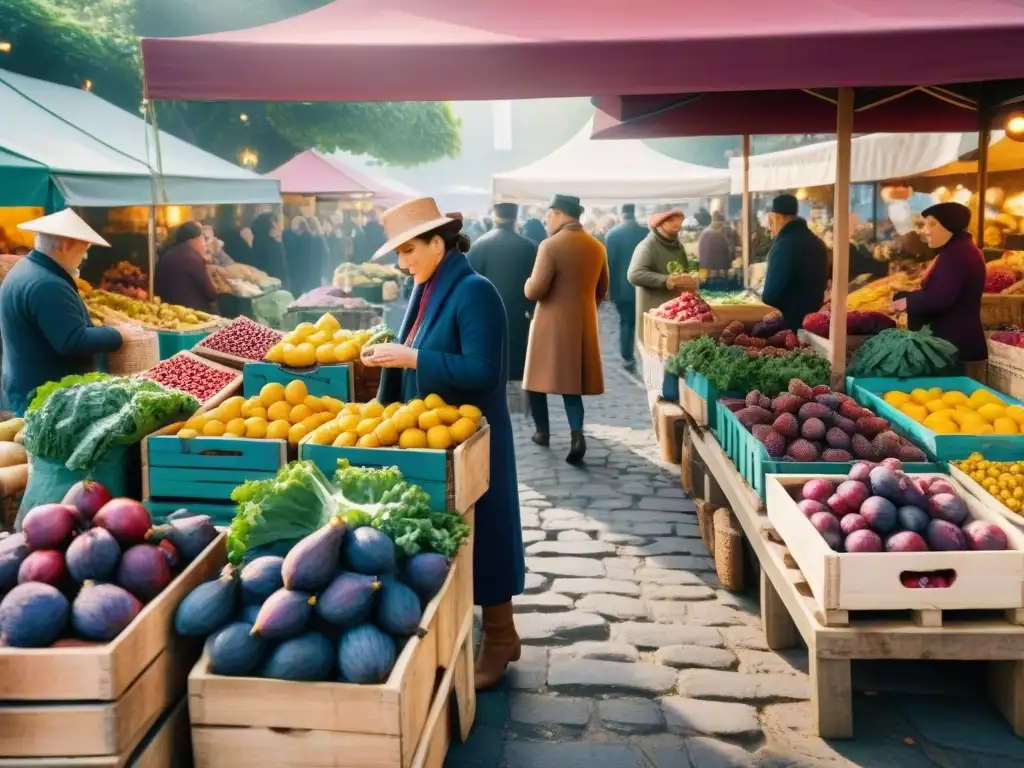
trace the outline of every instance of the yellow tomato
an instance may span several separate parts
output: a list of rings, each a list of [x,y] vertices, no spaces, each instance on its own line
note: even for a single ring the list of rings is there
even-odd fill
[[[270,439],[288,439],[289,433],[292,426],[288,421],[283,419],[273,421],[268,425],[266,437]]]
[[[268,408],[275,403],[285,399],[285,387],[281,384],[274,381],[263,386],[260,392],[260,401],[265,408]]]
[[[399,440],[399,447],[403,449],[424,449],[428,448],[428,442],[427,433],[417,428],[410,428],[401,432]]]
[[[289,417],[292,407],[287,401],[280,401],[272,404],[267,410],[267,417],[272,423],[280,420],[289,421]]]
[[[243,437],[246,433],[246,429],[245,420],[239,417],[229,421],[225,426],[225,433],[232,436]]]
[[[284,399],[292,406],[298,405],[304,403],[309,394],[305,382],[300,379],[295,379],[288,383],[284,390]]]
[[[218,437],[224,435],[226,428],[225,424],[219,420],[210,420],[204,425],[202,435],[210,437]]]
[[[260,439],[267,437],[268,429],[268,424],[266,419],[258,417],[252,417],[245,420],[244,424],[245,428],[245,436],[249,438]]]

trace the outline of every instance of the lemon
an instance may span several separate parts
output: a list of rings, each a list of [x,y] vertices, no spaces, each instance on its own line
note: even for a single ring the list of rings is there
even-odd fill
[[[391,418],[398,432],[402,433],[418,425],[418,416],[407,406],[403,406],[397,410]]]
[[[438,395],[434,394],[429,394],[424,400],[424,404],[427,409],[437,409],[446,405],[445,401]]]
[[[297,423],[299,424],[294,424],[290,427],[287,438],[289,443],[296,446],[302,438],[310,431],[303,423]]]
[[[931,413],[935,413],[943,411],[953,411],[954,407],[937,398],[936,400],[932,400],[925,404],[925,408]]]
[[[331,341],[333,335],[322,331],[317,331],[305,339],[304,342],[312,345],[316,347],[326,344]]]
[[[350,402],[343,407],[343,412],[348,414],[361,415],[363,405],[355,402]]]
[[[265,358],[268,362],[279,364],[279,365],[284,363],[284,343],[280,342],[272,346],[266,353]]]
[[[323,428],[319,428],[310,433],[308,442],[317,445],[331,445],[336,437],[328,430]]]
[[[964,405],[968,402],[968,398],[964,393],[957,391],[950,391],[944,393],[941,398],[943,402],[953,406]]]
[[[314,334],[317,330],[314,324],[307,322],[302,322],[296,326],[296,327],[289,335],[299,340],[303,340]]]
[[[912,402],[908,402],[899,407],[899,410],[918,422],[922,422],[929,415],[926,407]]]
[[[245,420],[240,417],[238,417],[227,422],[225,426],[225,434],[240,437],[245,437],[246,431]]]
[[[224,435],[226,429],[225,425],[221,420],[214,419],[207,422],[203,428],[203,436],[218,437]]]
[[[201,433],[207,421],[209,420],[207,416],[203,414],[195,414],[188,419],[185,424],[185,428],[194,430],[198,433]]]
[[[340,429],[344,432],[351,431],[355,432],[362,419],[358,414],[341,414],[336,421]]]
[[[439,450],[445,450],[453,445],[452,436],[448,427],[443,425],[438,425],[430,428],[427,432],[428,448]]]
[[[289,421],[289,417],[292,407],[287,401],[280,401],[272,404],[267,410],[267,419],[272,422],[282,420]]]
[[[380,447],[379,442],[375,434],[371,432],[360,437],[358,440],[356,446],[364,448],[376,448]]]
[[[335,353],[335,346],[330,343],[326,343],[317,345],[315,355],[317,364],[326,365],[333,364],[338,362]]]
[[[923,406],[931,399],[933,399],[929,393],[925,390],[919,388],[914,390],[910,393],[910,397],[913,402]]]
[[[222,417],[219,409],[215,408],[206,412],[206,420],[209,421],[213,420],[222,421],[226,420]]]
[[[270,406],[285,399],[285,387],[281,384],[274,381],[263,386],[259,394],[260,401],[264,407],[269,409]]]
[[[342,408],[344,407],[344,403],[340,400],[329,396],[323,396],[321,401],[325,409],[332,414],[336,415],[341,412]]]
[[[300,379],[295,379],[288,384],[284,389],[283,397],[292,406],[298,405],[304,403],[309,394],[305,382]]]
[[[353,431],[345,431],[336,438],[332,444],[335,447],[355,447],[360,437]]]
[[[428,448],[428,440],[427,433],[417,428],[410,428],[401,432],[399,439],[399,447],[403,449],[424,449]]]
[[[992,425],[995,434],[1012,435],[1018,434],[1019,432],[1017,424],[1014,420],[1008,417],[1003,416],[994,419]]]
[[[441,424],[441,416],[437,411],[429,410],[419,415],[418,422],[419,428],[428,431],[432,428]]]
[[[341,324],[335,316],[328,312],[325,313],[316,321],[315,326],[318,330],[333,334],[341,329]]]
[[[337,362],[343,364],[355,361],[359,356],[361,351],[359,345],[350,340],[346,340],[337,344],[334,350],[334,354]]]
[[[1006,408],[1004,406],[991,403],[987,403],[977,408],[978,414],[982,416],[988,421],[993,422],[999,418],[1004,417]]]
[[[313,414],[312,410],[304,404],[299,404],[291,408],[288,419],[292,424],[299,423]]]
[[[307,342],[303,342],[290,350],[286,348],[284,353],[285,359],[285,365],[292,368],[307,368],[313,366],[316,362],[316,346]]]
[[[342,342],[351,340],[352,336],[351,332],[343,329],[340,329],[333,334],[332,339],[336,344],[340,344]]]
[[[286,419],[272,420],[268,425],[266,437],[270,439],[287,439],[291,425]]]
[[[263,408],[262,403],[258,396],[247,399],[243,404],[241,410],[241,414],[243,418],[247,418],[251,416],[251,411],[255,408]]]
[[[376,426],[373,432],[381,446],[392,446],[398,443],[399,438],[399,434],[393,423],[390,419],[385,419]]]
[[[369,418],[382,417],[384,412],[384,407],[375,399],[373,399],[363,405],[360,410],[360,414],[365,418]]]
[[[234,396],[226,399],[218,408],[224,420],[229,421],[241,417],[242,413],[242,409],[246,402],[244,398],[240,396]]]
[[[910,400],[909,396],[904,392],[900,391],[891,391],[886,393],[883,398],[885,402],[897,408]]]
[[[385,407],[381,417],[385,418],[390,418],[402,407],[402,403],[392,403]]]
[[[926,428],[933,429],[938,425],[946,423],[951,423],[955,424],[947,412],[940,412],[938,413],[932,413],[924,419],[923,424]]]
[[[1005,410],[1005,415],[1011,418],[1019,425],[1024,426],[1024,407],[1017,405],[1010,405]]]
[[[440,418],[442,423],[446,425],[451,425],[459,420],[460,416],[457,408],[445,405],[436,409],[436,411]]]
[[[356,431],[359,436],[362,437],[373,432],[382,420],[379,416],[372,418],[367,418],[360,421],[357,426]]]
[[[334,420],[334,415],[328,411],[326,411],[319,413],[315,414],[310,418],[315,418],[318,425],[325,424]]]
[[[463,405],[458,409],[460,416],[471,419],[475,422],[479,423],[483,417],[482,411],[478,407],[466,404],[468,405]]]
[[[246,419],[244,423],[245,427],[245,436],[254,439],[261,439],[267,437],[268,433],[268,423],[265,418],[258,417],[254,416]]]
[[[960,431],[957,425],[950,420],[945,420],[928,427],[937,434],[956,434]]]
[[[198,437],[198,432],[194,429],[188,428],[184,428],[178,431],[177,436],[182,439],[192,439]]]
[[[423,400],[419,399],[412,399],[405,405],[418,416],[423,413],[429,410]]]
[[[319,427],[321,423],[317,414],[311,414],[302,420],[294,423],[299,423],[305,426],[309,432],[311,432]]]
[[[461,444],[474,434],[478,428],[477,422],[470,418],[466,417],[462,417],[452,425],[449,430],[453,441],[457,444]]]

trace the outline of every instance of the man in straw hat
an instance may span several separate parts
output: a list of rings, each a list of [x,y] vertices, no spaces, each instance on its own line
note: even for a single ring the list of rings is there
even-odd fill
[[[78,293],[75,279],[90,245],[110,245],[71,209],[64,210],[20,225],[20,229],[36,233],[35,248],[13,268],[0,288],[0,335],[4,357],[2,390],[4,405],[17,414],[23,414],[36,388],[46,382],[59,380],[67,375],[84,373],[94,369],[94,355],[118,350],[123,342],[120,332],[114,328],[93,326],[84,303]]]

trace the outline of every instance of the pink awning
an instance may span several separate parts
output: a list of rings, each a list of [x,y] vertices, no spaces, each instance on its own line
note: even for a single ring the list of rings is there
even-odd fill
[[[350,167],[338,160],[313,150],[308,150],[297,155],[289,161],[265,175],[281,182],[281,194],[307,195],[326,198],[373,197],[373,203],[388,207],[409,198],[374,178]]]
[[[302,101],[424,101],[790,89],[986,81],[1015,78],[1021,74],[1020,53],[1024,46],[1024,0],[771,0],[717,0],[713,3],[605,0],[578,3],[525,0],[515,3],[465,0],[338,0],[317,10],[262,27],[195,37],[142,40],[148,97],[167,99]]]

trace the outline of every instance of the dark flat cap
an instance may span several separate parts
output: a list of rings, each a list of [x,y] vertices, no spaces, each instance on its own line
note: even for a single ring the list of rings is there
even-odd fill
[[[791,216],[797,215],[799,211],[799,202],[795,196],[790,194],[782,194],[775,197],[772,202],[771,212],[777,214]]]
[[[513,220],[517,217],[519,208],[518,204],[503,202],[501,203],[496,203],[493,207],[495,216],[507,220]]]
[[[580,203],[580,197],[556,194],[549,205],[549,209],[558,210],[574,218],[579,219],[582,215],[585,209]]]

